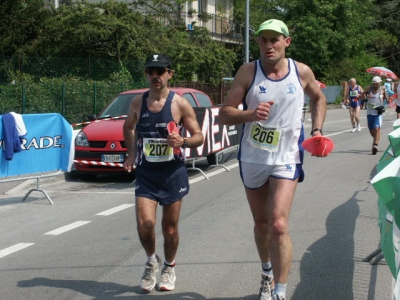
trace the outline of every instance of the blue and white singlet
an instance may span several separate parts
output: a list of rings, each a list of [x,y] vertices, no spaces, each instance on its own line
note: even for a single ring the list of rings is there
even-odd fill
[[[292,59],[288,59],[288,64],[289,72],[284,78],[276,80],[269,78],[264,71],[260,60],[255,61],[255,71],[253,81],[243,101],[243,110],[254,110],[260,102],[274,101],[267,120],[245,123],[241,139],[238,159],[242,161],[261,164],[272,165],[297,164],[302,163],[304,150],[301,145],[304,139],[304,133],[302,121],[302,114],[304,102],[304,92],[300,80],[296,64]]]

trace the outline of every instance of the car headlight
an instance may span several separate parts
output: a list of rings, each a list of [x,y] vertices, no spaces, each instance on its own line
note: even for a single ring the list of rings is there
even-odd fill
[[[78,146],[85,147],[89,147],[89,142],[86,135],[83,131],[80,131],[77,135],[75,139],[75,145]]]

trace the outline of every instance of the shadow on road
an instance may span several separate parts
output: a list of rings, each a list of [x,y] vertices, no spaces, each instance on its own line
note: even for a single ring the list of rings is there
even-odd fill
[[[353,287],[352,287],[354,268],[354,239],[355,223],[360,211],[357,198],[357,192],[348,201],[331,211],[326,221],[326,228],[327,234],[309,247],[300,262],[300,282],[296,288],[291,299],[294,300],[315,299],[333,300],[342,299],[353,299]]]
[[[229,299],[236,300],[234,299],[253,300],[258,299],[258,295],[253,295],[237,298],[207,298],[197,293],[191,292],[176,293],[172,292],[161,292],[153,290],[150,294],[143,293],[140,286],[130,286],[122,285],[110,282],[103,282],[79,280],[60,280],[44,278],[38,277],[40,278],[35,278],[18,282],[18,287],[24,288],[41,287],[50,287],[60,289],[69,289],[91,297],[95,300],[118,299],[133,299],[131,298],[140,299],[160,299],[164,300],[171,299],[185,299],[202,300],[207,299],[216,300]]]

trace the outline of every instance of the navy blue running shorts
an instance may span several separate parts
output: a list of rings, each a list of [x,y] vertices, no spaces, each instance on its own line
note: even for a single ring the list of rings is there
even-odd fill
[[[147,198],[158,202],[162,206],[171,204],[183,198],[189,191],[189,181],[186,167],[184,163],[174,164],[170,166],[165,166],[158,168],[149,168],[137,167],[135,171],[136,179],[135,196]]]

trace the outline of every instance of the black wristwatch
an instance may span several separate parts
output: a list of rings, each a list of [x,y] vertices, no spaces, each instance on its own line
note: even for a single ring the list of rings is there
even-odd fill
[[[322,134],[320,135],[323,135],[322,129],[318,128],[314,128],[311,132],[311,136],[312,136],[314,132],[318,131]]]
[[[188,146],[188,139],[186,138],[184,138],[184,142],[183,143],[182,148],[188,148],[189,144]]]

